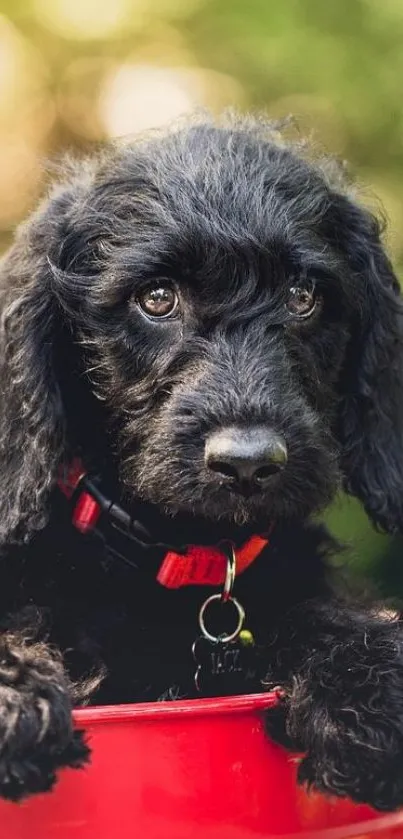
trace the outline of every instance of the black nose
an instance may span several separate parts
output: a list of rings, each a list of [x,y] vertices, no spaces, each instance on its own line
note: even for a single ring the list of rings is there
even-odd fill
[[[253,490],[264,489],[274,475],[285,467],[287,460],[287,449],[285,441],[281,436],[269,428],[258,426],[248,429],[232,426],[214,432],[207,438],[205,448],[205,462],[208,468],[213,471],[228,484],[233,485],[238,489]]]

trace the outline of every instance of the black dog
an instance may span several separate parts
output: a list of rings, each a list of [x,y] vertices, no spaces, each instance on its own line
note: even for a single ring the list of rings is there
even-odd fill
[[[328,504],[341,485],[360,498],[374,523],[390,533],[400,528],[403,516],[402,307],[398,284],[382,246],[377,220],[355,203],[329,163],[311,163],[305,151],[281,141],[272,125],[236,118],[219,125],[199,122],[106,151],[96,159],[67,167],[63,180],[23,228],[2,264],[0,471],[1,604],[0,717],[0,793],[11,800],[52,787],[59,766],[83,764],[89,753],[80,733],[71,730],[72,703],[107,703],[197,696],[192,645],[199,633],[198,610],[208,595],[221,589],[195,585],[173,590],[157,581],[169,547],[216,546],[225,539],[240,547],[254,536],[268,535],[269,544],[236,580],[235,595],[246,611],[255,666],[242,669],[216,660],[215,672],[201,667],[206,692],[246,691],[281,686],[283,700],[267,725],[276,738],[305,753],[299,778],[320,789],[390,810],[403,805],[403,633],[398,621],[344,602],[331,588],[325,557],[336,547],[323,528],[310,522],[310,516]],[[214,649],[235,650],[232,662],[245,651],[219,644]]]

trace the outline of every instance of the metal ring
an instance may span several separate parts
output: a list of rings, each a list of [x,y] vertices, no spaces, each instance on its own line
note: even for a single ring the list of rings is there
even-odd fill
[[[228,602],[231,596],[236,576],[236,555],[234,547],[231,542],[227,547],[224,547],[224,551],[226,555],[227,559],[226,573],[223,591],[222,590],[221,599],[223,603]]]
[[[220,642],[225,644],[235,640],[241,631],[245,620],[245,612],[241,604],[234,598],[230,596],[229,597],[226,602],[234,605],[238,615],[237,624],[234,631],[231,633],[215,636],[208,632],[205,623],[205,616],[206,610],[211,603],[217,601],[221,603],[223,602],[221,594],[214,594],[208,598],[202,605],[199,612],[199,624],[201,632],[205,638],[214,643]]]

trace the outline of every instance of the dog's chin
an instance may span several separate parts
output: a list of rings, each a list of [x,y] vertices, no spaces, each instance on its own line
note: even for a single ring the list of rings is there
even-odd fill
[[[196,503],[192,505],[175,503],[157,497],[155,493],[131,493],[126,486],[125,499],[126,505],[133,510],[133,517],[142,521],[152,535],[152,541],[169,545],[182,546],[192,544],[212,545],[226,539],[240,545],[254,534],[265,534],[271,530],[274,522],[267,507],[262,507],[238,499],[236,504]]]
[[[223,503],[219,504],[211,503],[196,505],[192,507],[167,505],[165,509],[166,514],[175,517],[177,521],[182,517],[189,517],[197,521],[203,521],[206,526],[215,527],[225,532],[241,529],[247,529],[255,532],[266,531],[272,527],[273,517],[270,512],[270,506],[244,502],[240,497],[236,503],[228,504]]]
[[[160,498],[154,493],[147,494],[143,492],[140,498],[137,490],[135,506],[132,510],[136,517],[140,516],[153,535],[153,541],[176,546],[182,546],[191,544],[212,545],[224,540],[230,540],[240,545],[253,535],[264,535],[272,531],[273,527],[281,521],[298,518],[298,512],[291,506],[270,503],[270,499],[262,500],[229,495],[225,498],[201,500],[192,504],[168,501],[164,498]],[[311,512],[307,505],[305,513]]]
[[[241,545],[253,535],[257,534],[264,535],[272,529],[272,523],[266,519],[247,518],[223,517],[215,517],[196,511],[191,512],[177,509],[165,508],[161,512],[165,519],[164,532],[172,534],[171,544],[188,545],[192,544],[205,545],[215,545],[224,540],[231,540],[234,544]]]
[[[159,535],[157,541],[173,544],[212,544],[223,539],[231,539],[238,542],[253,534],[264,534],[271,531],[274,526],[308,518],[327,507],[334,495],[339,482],[324,477],[309,481],[306,475],[304,480],[297,480],[293,474],[275,479],[266,491],[245,495],[212,481],[208,482],[202,473],[199,479],[183,470],[174,474],[159,473],[156,481],[156,470],[143,468],[139,474],[127,473],[123,482],[127,493],[136,503],[137,512],[139,501],[143,506],[146,517],[151,523],[150,529]]]

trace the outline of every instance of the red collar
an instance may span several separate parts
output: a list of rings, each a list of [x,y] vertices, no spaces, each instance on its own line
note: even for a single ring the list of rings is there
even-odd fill
[[[224,583],[227,564],[226,554],[218,547],[190,545],[184,553],[168,550],[157,573],[157,582],[169,589],[176,589],[188,585],[209,585],[218,586]],[[111,515],[114,510],[120,519],[127,517],[130,525],[130,516],[116,505],[106,499],[99,493],[93,494],[89,489],[89,482],[85,480],[87,473],[81,461],[76,457],[68,467],[62,467],[59,474],[58,487],[73,504],[72,523],[82,534],[96,530],[99,519],[102,513]],[[242,574],[254,561],[268,544],[268,539],[254,534],[246,543],[236,550],[236,574]]]
[[[166,587],[173,589],[192,584],[217,586],[224,583],[227,565],[227,558],[224,552],[217,547],[192,546],[188,547],[187,553],[183,555],[170,551],[166,554],[158,573],[157,580]],[[259,536],[252,536],[243,546],[235,550],[236,556],[236,575],[241,574],[249,567],[267,545],[269,540]]]

